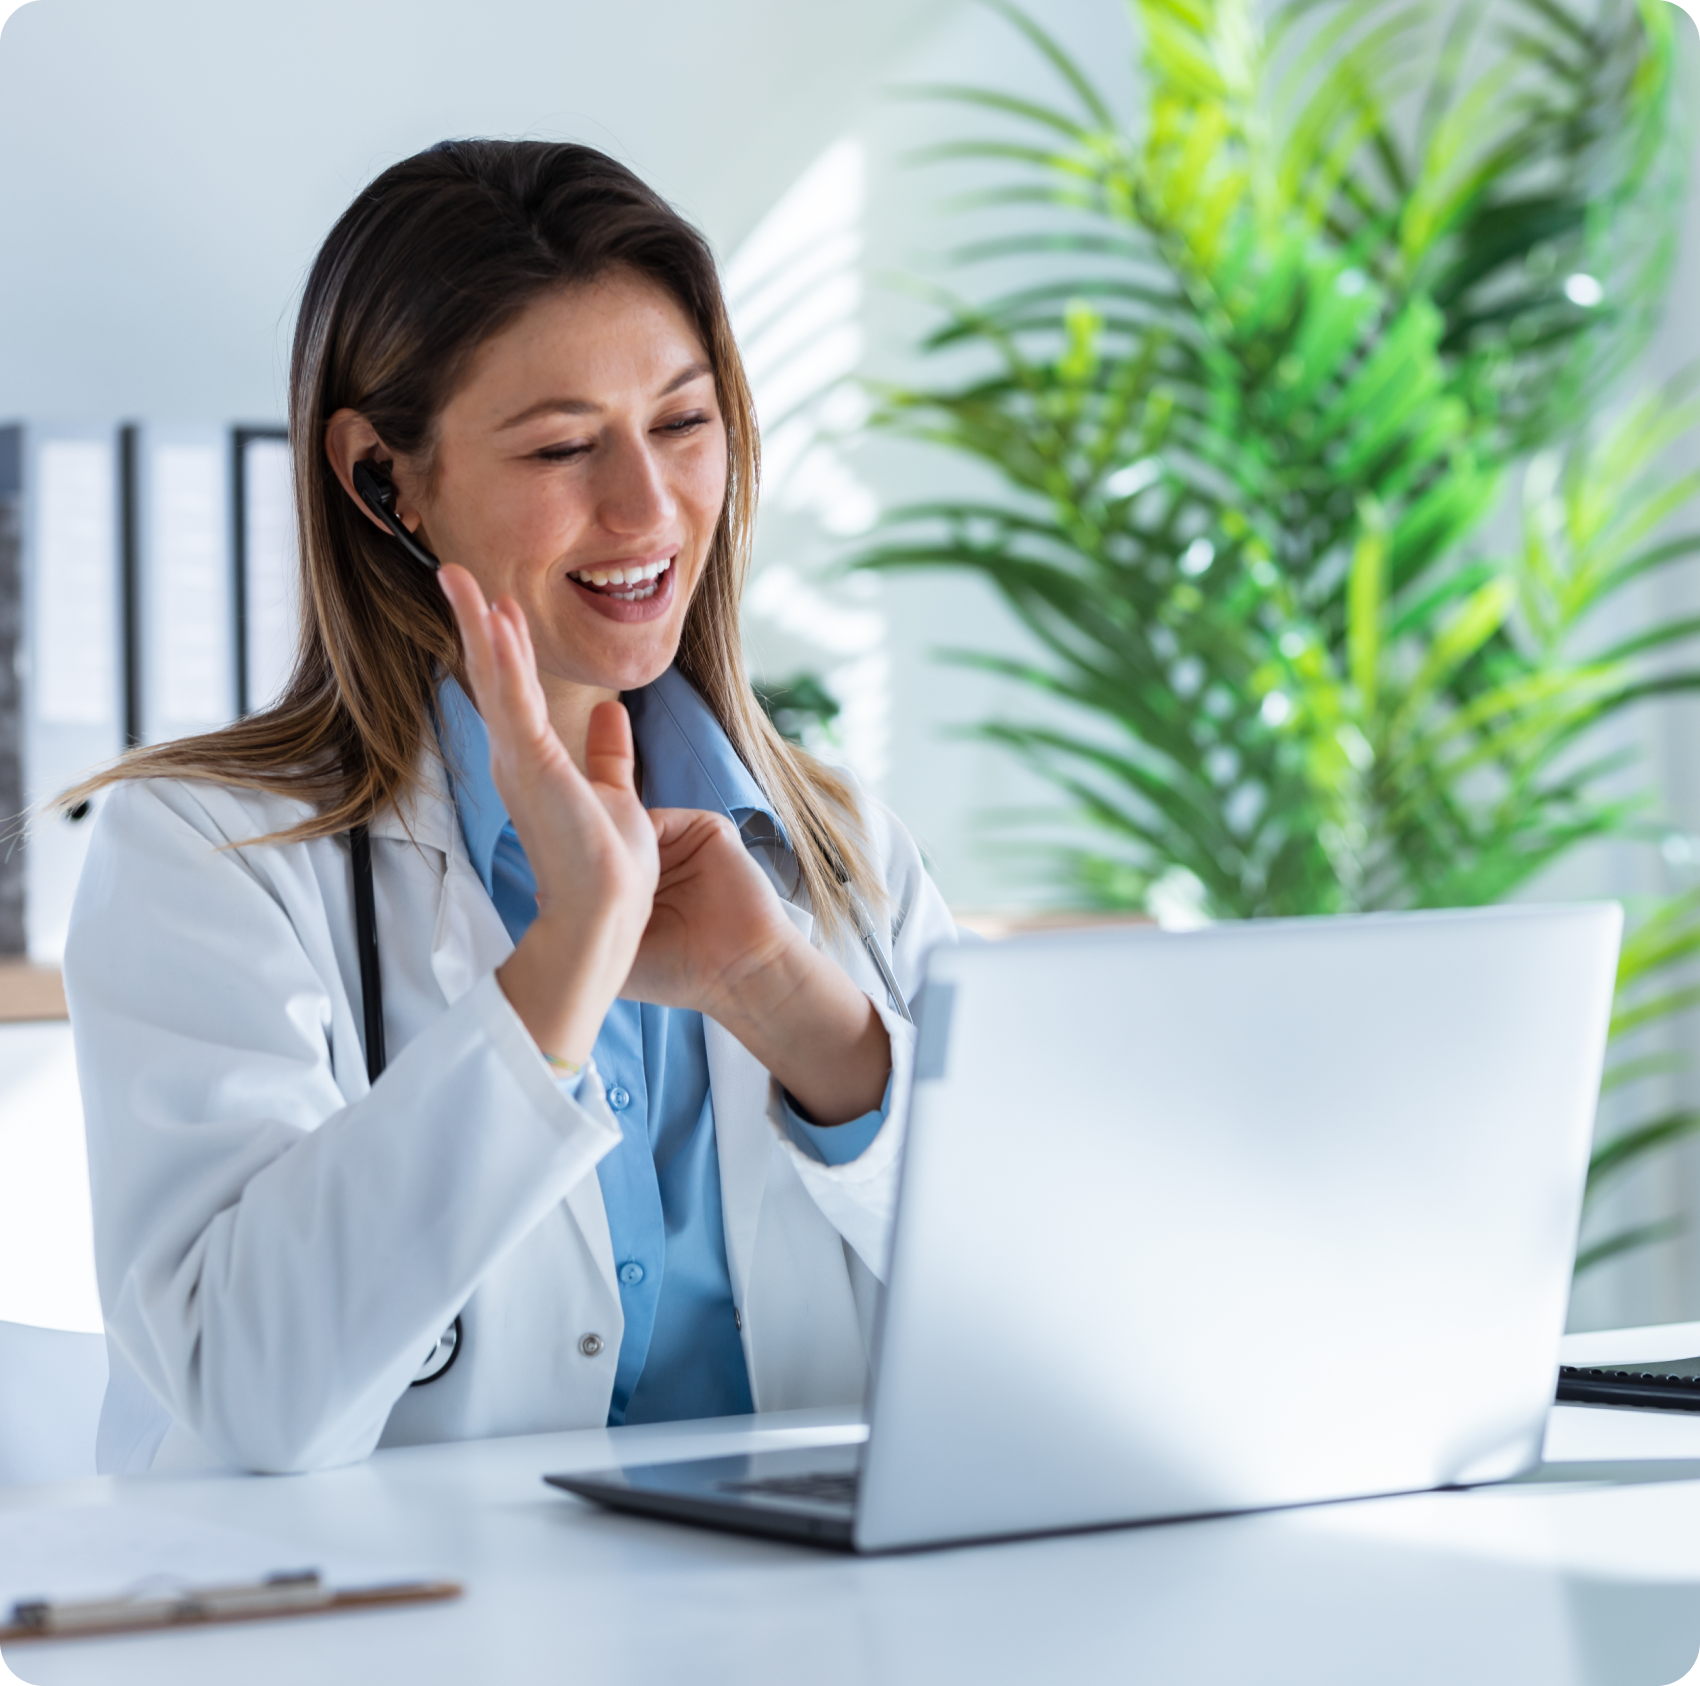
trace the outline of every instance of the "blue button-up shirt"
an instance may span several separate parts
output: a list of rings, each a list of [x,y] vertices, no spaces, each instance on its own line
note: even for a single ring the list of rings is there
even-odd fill
[[[727,1263],[705,1038],[700,1013],[619,999],[611,1007],[592,1052],[610,1106],[622,1127],[622,1142],[598,1164],[624,1319],[609,1425],[745,1413],[753,1408]],[[796,866],[771,805],[705,704],[687,681],[671,669],[652,685],[624,697],[640,759],[645,805],[726,813],[780,891],[794,887]],[[448,679],[437,692],[441,738],[468,853],[516,945],[536,916],[536,880],[492,780],[486,727],[459,685]],[[883,1108],[832,1129],[813,1126],[787,1108],[786,1125],[800,1148],[827,1163],[844,1164],[866,1150],[885,1119]]]

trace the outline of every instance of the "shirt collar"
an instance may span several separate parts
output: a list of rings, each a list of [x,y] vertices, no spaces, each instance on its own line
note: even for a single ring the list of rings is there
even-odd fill
[[[696,689],[672,667],[649,686],[624,695],[643,769],[643,797],[646,807],[695,809],[725,813],[741,826],[753,815],[764,815],[776,829],[779,824],[771,803],[733,747],[724,730]]]
[[[647,808],[694,808],[729,815],[751,841],[758,835],[785,843],[784,832],[768,798],[737,754],[720,723],[691,684],[671,667],[651,685],[624,695],[643,772],[643,799]],[[468,853],[487,890],[492,888],[495,850],[509,817],[491,777],[488,733],[470,698],[452,677],[445,677],[436,692],[439,736]]]

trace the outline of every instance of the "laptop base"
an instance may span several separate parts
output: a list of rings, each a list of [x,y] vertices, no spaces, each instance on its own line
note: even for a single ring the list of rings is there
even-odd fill
[[[719,1529],[810,1544],[840,1551],[853,1550],[854,1486],[862,1447],[853,1444],[546,1475],[547,1483],[614,1510]]]

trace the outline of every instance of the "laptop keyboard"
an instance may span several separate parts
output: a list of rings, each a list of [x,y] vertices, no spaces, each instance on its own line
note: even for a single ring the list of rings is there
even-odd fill
[[[1679,1373],[1699,1367],[1694,1360],[1610,1369],[1591,1367],[1561,1366],[1555,1395],[1560,1402],[1582,1403],[1671,1410],[1700,1411],[1700,1377]]]
[[[777,1476],[751,1480],[718,1482],[717,1486],[724,1490],[761,1496],[797,1499],[811,1502],[853,1506],[856,1498],[859,1471],[835,1473],[812,1473]]]

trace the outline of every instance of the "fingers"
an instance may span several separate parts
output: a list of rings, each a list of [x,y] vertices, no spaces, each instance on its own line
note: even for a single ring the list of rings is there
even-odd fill
[[[490,685],[489,707],[482,691],[477,700],[488,725],[495,715],[509,732],[537,741],[555,742],[526,622],[517,604],[504,597],[493,606],[488,621],[494,664]]]
[[[648,814],[655,829],[658,845],[664,851],[685,847],[700,848],[710,843],[734,843],[741,847],[736,826],[729,816],[696,809],[651,809]]]
[[[489,611],[478,583],[466,569],[454,564],[445,564],[439,571],[437,577],[454,613],[460,632],[469,674],[475,687],[482,676],[490,671],[493,665],[488,625]]]
[[[475,578],[463,567],[446,563],[437,575],[456,617],[475,703],[492,734],[493,748],[519,740],[543,741],[549,730],[546,703],[540,686],[528,627],[518,605],[506,597],[489,606]]]
[[[467,676],[482,713],[488,702],[497,702],[500,623],[486,601],[481,588],[469,571],[457,565],[447,564],[440,569],[437,577],[453,611],[460,633]]]
[[[609,786],[635,795],[635,761],[630,719],[623,705],[615,701],[605,701],[591,711],[586,742],[585,773],[592,783]]]
[[[764,886],[768,882],[742,846],[735,822],[725,814],[685,809],[658,809],[647,812],[654,830],[662,885],[676,887],[692,876],[708,873],[729,890],[751,874]]]

